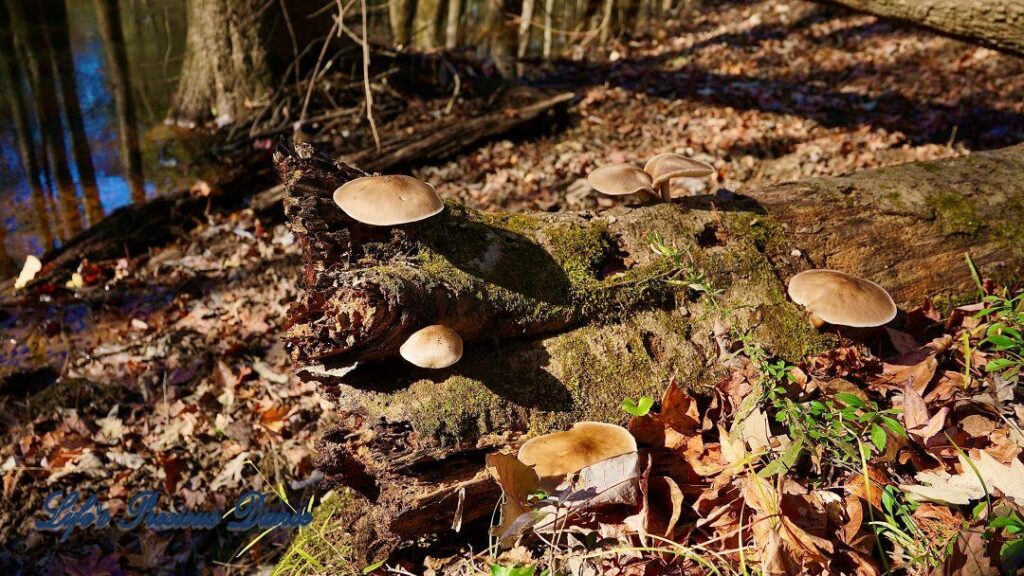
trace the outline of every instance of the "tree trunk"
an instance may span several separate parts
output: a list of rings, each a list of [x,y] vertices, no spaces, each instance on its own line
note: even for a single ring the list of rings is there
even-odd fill
[[[79,178],[87,218],[90,225],[94,225],[103,218],[105,214],[96,180],[95,172],[81,111],[69,36],[67,13],[64,0],[45,0],[44,5],[44,12],[47,36],[51,45],[56,69],[59,74],[62,100],[68,131],[71,135],[72,151]]]
[[[437,47],[438,31],[438,23],[440,19],[442,4],[441,0],[417,0],[413,28],[414,47],[422,50],[431,49]]]
[[[50,165],[50,171],[55,182],[65,238],[69,238],[81,232],[82,226],[80,203],[72,177],[65,148],[64,135],[60,115],[60,106],[56,90],[57,77],[53,66],[52,50],[43,31],[31,29],[29,22],[41,23],[41,15],[37,5],[29,3],[23,5],[14,0],[7,0],[7,7],[16,39],[25,48],[26,62],[34,90],[40,128]]]
[[[554,4],[554,0],[545,0],[544,26],[542,55],[545,60],[550,59],[552,46],[552,35]]]
[[[531,31],[535,6],[535,0],[523,0],[519,24],[518,34],[517,57],[520,60],[525,58],[529,50]]]
[[[398,47],[404,47],[409,45],[411,23],[414,6],[412,0],[389,0],[388,5],[390,26],[394,45]]]
[[[486,0],[486,21],[484,25],[484,29],[487,36],[490,55],[493,60],[498,71],[504,78],[510,78],[514,76],[515,70],[514,64],[516,51],[516,37],[506,25],[505,18],[507,0]]]
[[[29,116],[29,108],[25,102],[23,93],[24,75],[15,61],[5,55],[15,56],[14,38],[5,7],[0,6],[0,72],[0,79],[7,88],[10,107],[15,129],[15,135],[19,156],[29,185],[32,208],[35,213],[37,228],[44,252],[54,247],[54,239],[50,229],[48,214],[46,208],[46,193],[43,188],[40,173],[40,166],[35,153]]]
[[[119,139],[123,166],[133,203],[142,203],[146,201],[145,185],[134,104],[132,97],[131,77],[119,14],[118,0],[95,0],[98,25],[105,49],[107,67],[117,112]]]
[[[336,399],[343,418],[338,428],[325,435],[320,446],[321,469],[362,494],[352,518],[355,551],[370,555],[386,553],[404,540],[448,529],[461,490],[465,490],[465,522],[491,513],[497,489],[481,474],[483,456],[528,435],[563,428],[578,420],[621,421],[621,399],[658,395],[673,374],[689,385],[712,384],[723,372],[719,357],[729,347],[727,327],[750,336],[789,361],[821,349],[829,340],[811,328],[806,315],[786,298],[785,279],[810,266],[835,268],[880,282],[903,307],[920,303],[927,295],[963,293],[974,286],[962,255],[969,252],[988,277],[1020,279],[1024,259],[1024,145],[955,159],[885,168],[842,177],[816,179],[635,208],[620,207],[600,213],[484,213],[451,204],[440,215],[417,224],[388,230],[357,225],[335,207],[330,195],[337,186],[362,172],[324,159],[305,144],[295,151],[279,151],[274,160],[286,188],[285,211],[304,252],[304,296],[291,307],[287,336],[301,378],[320,382]],[[453,327],[466,341],[465,357],[453,367],[438,371],[415,370],[398,357],[398,348],[413,331],[436,322]],[[708,286],[721,291],[716,298],[664,280],[703,272]],[[682,252],[678,260],[655,254],[649,247],[656,236]]]
[[[250,106],[266,100],[271,92],[270,85],[271,81],[259,10],[265,2],[258,0],[186,0],[187,31],[184,60],[179,83],[172,107],[172,114],[176,119],[192,125],[216,118],[224,122],[242,121],[248,113],[247,102]]]
[[[892,18],[934,30],[938,32],[1018,55],[1024,56],[1024,0],[829,0],[829,2],[843,5],[856,10],[887,18]]]
[[[460,26],[462,15],[462,0],[448,0],[447,9],[445,35],[445,47],[449,50],[454,50],[459,46]]]

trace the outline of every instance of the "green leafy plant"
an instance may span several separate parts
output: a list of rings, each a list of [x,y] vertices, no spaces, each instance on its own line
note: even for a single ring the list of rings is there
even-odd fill
[[[491,576],[535,576],[536,572],[536,566],[530,565],[521,566],[515,565],[509,566],[496,564],[492,564],[490,567]],[[541,572],[540,576],[545,576],[547,572],[546,570]]]
[[[982,298],[986,308],[977,313],[975,317],[987,319],[991,322],[986,328],[984,336],[979,345],[980,349],[995,352],[999,357],[988,361],[984,368],[988,373],[998,373],[1010,381],[1017,382],[1024,367],[1024,293],[1014,297],[991,295]]]
[[[874,402],[862,399],[851,393],[839,393],[832,397],[800,403],[795,403],[786,399],[776,405],[776,421],[787,425],[793,438],[805,438],[811,442],[827,446],[832,457],[840,463],[854,465],[863,457],[867,458],[874,454],[883,453],[891,437],[906,437],[906,429],[893,417],[900,412],[896,409],[882,409]]]
[[[645,396],[641,396],[638,400],[635,401],[629,398],[624,399],[621,405],[622,410],[636,417],[644,416],[648,414],[653,406],[654,402],[653,398]]]
[[[671,270],[664,281],[669,284],[686,287],[694,292],[709,295],[708,305],[713,310],[720,310],[715,298],[723,294],[725,290],[715,287],[705,274],[695,267],[692,256],[688,252],[667,244],[662,236],[657,233],[652,233],[647,236],[649,244],[653,252],[671,261],[673,265]]]
[[[868,523],[874,527],[878,536],[894,545],[895,549],[899,550],[905,565],[923,565],[933,568],[940,565],[943,559],[950,551],[952,537],[949,542],[933,542],[918,525],[912,515],[917,505],[906,500],[901,492],[892,486],[886,486],[882,489],[881,502],[881,517]]]
[[[994,517],[988,521],[989,537],[997,531],[1002,530],[1005,536],[1005,541],[1000,548],[1000,565],[1003,573],[1017,573],[1024,565],[1024,519],[1013,509],[1007,514]]]

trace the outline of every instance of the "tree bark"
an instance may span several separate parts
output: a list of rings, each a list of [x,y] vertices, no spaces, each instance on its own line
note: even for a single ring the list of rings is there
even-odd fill
[[[622,398],[658,395],[671,375],[690,385],[710,384],[722,375],[721,357],[729,348],[729,328],[752,336],[769,350],[791,361],[823,348],[831,338],[812,330],[806,314],[786,299],[785,280],[808,267],[834,268],[877,281],[903,306],[919,304],[926,295],[963,293],[973,286],[963,253],[970,253],[986,275],[1004,280],[1020,279],[1024,259],[1024,145],[955,159],[891,167],[835,178],[822,178],[635,208],[620,207],[600,213],[482,213],[450,203],[442,214],[414,225],[389,229],[361,227],[334,207],[333,189],[362,172],[324,159],[304,145],[293,151],[279,150],[274,159],[286,190],[285,211],[304,252],[304,296],[291,307],[287,336],[301,378],[318,382],[337,400],[343,423],[322,438],[320,468],[362,495],[352,520],[355,550],[374,557],[389,552],[402,541],[449,529],[459,492],[465,490],[464,522],[491,513],[497,490],[480,474],[485,453],[517,443],[522,436],[566,427],[578,420],[622,421]],[[466,341],[465,357],[453,367],[439,371],[416,370],[398,357],[398,348],[413,331],[435,322],[453,327]],[[702,272],[707,287],[722,291],[715,297],[664,280]],[[657,237],[683,254],[678,260],[655,254],[649,244]]]
[[[78,93],[69,35],[66,6],[64,0],[45,0],[44,5],[44,12],[47,36],[51,45],[55,67],[59,75],[64,114],[71,139],[73,156],[79,179],[87,218],[90,225],[94,225],[102,219],[105,214],[96,179],[94,166],[84,125]]]
[[[462,13],[462,0],[448,0],[447,5],[445,37],[445,47],[449,50],[455,50],[459,45],[460,32]]]
[[[517,53],[517,58],[521,60],[525,58],[529,50],[530,44],[531,31],[535,6],[535,0],[523,0],[519,23]]]
[[[37,231],[44,251],[54,247],[54,238],[51,232],[46,207],[46,193],[43,188],[40,174],[40,166],[35,153],[29,116],[29,108],[24,99],[23,91],[24,75],[17,63],[5,55],[15,56],[14,39],[6,9],[0,5],[0,47],[0,78],[7,89],[12,118],[14,123],[18,151],[30,190],[32,208],[36,218]]]
[[[408,46],[410,38],[410,32],[412,17],[414,6],[412,0],[389,0],[388,4],[390,28],[391,28],[392,40],[395,46],[400,47]]]
[[[516,36],[505,23],[506,0],[486,0],[485,5],[485,22],[483,28],[486,35],[489,52],[499,73],[506,78],[512,78],[516,71],[514,66],[516,50]]]
[[[95,0],[98,26],[104,45],[108,73],[114,98],[118,122],[118,131],[123,167],[133,203],[139,204],[146,202],[145,184],[135,111],[130,73],[118,6],[118,0]]]
[[[269,98],[271,77],[268,65],[259,11],[264,2],[257,0],[186,0],[187,31],[184,60],[179,83],[172,107],[172,116],[178,120],[193,125],[215,118],[235,122],[243,120],[248,113],[246,105],[263,101]]]
[[[440,0],[417,0],[415,14],[413,22],[413,30],[414,46],[418,49],[424,50],[436,48],[438,39],[438,25],[443,4]]]
[[[831,3],[840,4],[856,10],[882,17],[896,19],[927,28],[945,34],[1018,55],[1024,56],[1024,0],[827,0]]]
[[[544,26],[543,39],[542,55],[545,60],[550,59],[552,46],[552,36],[554,4],[554,0],[545,0]]]

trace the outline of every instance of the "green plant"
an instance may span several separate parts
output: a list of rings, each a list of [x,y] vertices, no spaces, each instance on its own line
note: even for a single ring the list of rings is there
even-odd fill
[[[891,437],[906,437],[906,429],[893,417],[900,412],[896,409],[882,409],[874,402],[862,399],[850,393],[839,393],[832,397],[800,403],[796,403],[784,398],[776,404],[775,420],[787,426],[793,438],[804,438],[813,443],[826,446],[831,457],[839,463],[851,466],[874,454],[883,453]]]
[[[670,260],[672,264],[672,268],[664,281],[668,284],[685,287],[694,292],[709,295],[708,305],[712,310],[719,311],[719,306],[715,298],[724,294],[724,290],[715,287],[703,272],[699,271],[695,266],[692,256],[686,251],[667,244],[662,236],[657,233],[650,233],[647,238],[652,251],[661,256]]]
[[[997,531],[1001,530],[1005,531],[1005,540],[1000,548],[1000,565],[1003,573],[1017,573],[1024,565],[1024,519],[1014,509],[1007,514],[989,519],[988,525],[988,536],[992,536]]]
[[[509,566],[496,564],[492,564],[490,567],[491,576],[534,576],[536,573],[536,566],[531,565],[519,566],[515,565]],[[545,576],[547,572],[546,570],[541,572],[541,576]]]
[[[987,307],[977,313],[975,317],[987,319],[991,322],[987,327],[983,338],[979,344],[979,348],[997,353],[1000,357],[989,360],[985,366],[986,372],[1000,374],[1009,381],[1017,382],[1024,367],[1024,292],[1014,297],[994,295],[985,296],[982,301]]]
[[[915,521],[912,515],[918,504],[907,501],[894,486],[886,486],[882,489],[881,500],[881,518],[868,523],[874,527],[879,538],[889,541],[894,547],[894,552],[898,552],[903,564],[907,566],[919,565],[923,564],[930,568],[939,566],[945,556],[949,554],[952,541],[937,543],[930,539]]]
[[[637,400],[635,401],[629,398],[624,399],[621,406],[624,411],[636,417],[644,416],[648,414],[654,403],[653,397],[642,396]]]

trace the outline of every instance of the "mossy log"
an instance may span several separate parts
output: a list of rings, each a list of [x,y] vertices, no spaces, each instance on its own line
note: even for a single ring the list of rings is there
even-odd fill
[[[518,443],[523,436],[563,428],[580,419],[620,421],[622,398],[659,394],[672,375],[694,388],[709,384],[722,374],[732,335],[745,332],[778,355],[793,361],[828,344],[827,338],[812,329],[805,314],[785,298],[785,280],[797,271],[812,267],[832,267],[877,281],[904,307],[940,293],[951,297],[969,290],[972,281],[963,255],[968,252],[988,276],[1019,279],[1024,263],[1024,146],[960,158],[892,167],[836,178],[823,178],[632,208],[621,207],[598,213],[484,213],[451,203],[436,218],[393,229],[367,228],[347,218],[331,201],[332,190],[361,172],[317,155],[309,146],[277,152],[275,162],[286,189],[285,211],[303,247],[305,296],[293,305],[287,337],[302,377],[319,381],[337,401],[343,423],[322,438],[321,469],[360,494],[360,513],[352,515],[356,550],[369,557],[390,553],[403,542],[448,529],[458,508],[465,522],[491,514],[497,489],[480,474],[484,453]],[[417,370],[397,356],[398,346],[415,330],[439,322],[457,330],[468,344],[463,360],[447,370]],[[650,249],[654,237],[679,251],[675,259]]]

